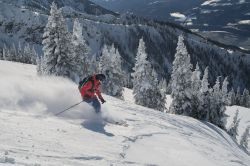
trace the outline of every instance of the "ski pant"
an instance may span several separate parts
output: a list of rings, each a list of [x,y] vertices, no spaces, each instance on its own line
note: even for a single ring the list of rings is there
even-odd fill
[[[95,96],[92,98],[84,99],[84,101],[91,105],[92,105],[95,110],[96,113],[99,113],[101,108],[101,105],[97,97]]]

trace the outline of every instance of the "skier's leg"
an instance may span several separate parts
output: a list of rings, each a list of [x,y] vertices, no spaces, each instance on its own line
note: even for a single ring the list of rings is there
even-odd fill
[[[93,99],[94,98],[90,98],[86,99],[86,98],[82,100],[84,101],[94,108]]]
[[[93,98],[93,100],[92,104],[94,108],[96,113],[99,113],[101,108],[101,104],[100,103],[96,96]]]

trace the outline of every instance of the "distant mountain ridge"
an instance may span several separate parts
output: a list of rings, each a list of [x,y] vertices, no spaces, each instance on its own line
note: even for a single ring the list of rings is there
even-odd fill
[[[51,3],[55,1],[59,8],[60,7],[69,6],[73,9],[79,12],[83,12],[89,14],[97,15],[108,14],[116,14],[88,0],[45,0],[10,0],[12,1],[6,0],[0,0],[3,2],[9,4],[14,5],[18,7],[24,8],[28,8],[29,10],[38,11],[41,13],[45,13],[48,14],[50,10],[50,7]]]
[[[91,0],[94,2],[106,8],[119,13],[131,12],[139,16],[154,19],[165,21],[171,21],[180,23],[190,29],[199,30],[202,35],[215,39],[226,44],[235,45],[246,48],[246,49],[250,49],[250,0],[164,0],[160,1],[152,0]]]
[[[204,0],[92,0],[93,2],[113,11],[120,13],[132,12],[136,15],[141,16],[147,18],[152,18],[165,21],[170,16],[169,13],[178,11],[181,12],[191,9],[204,2]]]

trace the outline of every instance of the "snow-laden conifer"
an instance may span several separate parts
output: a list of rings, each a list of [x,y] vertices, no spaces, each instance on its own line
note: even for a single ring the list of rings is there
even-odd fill
[[[102,86],[103,92],[109,95],[114,96],[119,98],[123,98],[123,92],[124,78],[123,76],[124,74],[122,70],[122,66],[121,55],[120,55],[118,50],[114,48],[114,44],[110,47],[109,48],[105,45],[103,49],[99,64],[99,72],[105,74],[106,78],[106,79]]]
[[[145,44],[143,40],[144,39],[140,39],[136,58],[136,62],[134,68],[133,67],[134,73],[132,73],[133,81],[133,92],[135,100],[135,103],[144,106],[151,108],[157,109],[161,111],[163,110],[162,106],[162,102],[166,102],[161,100],[164,98],[161,94],[159,86],[159,82],[157,78],[157,75],[151,64],[147,59],[147,54],[145,50]]]
[[[25,63],[32,64],[36,64],[36,60],[37,54],[34,47],[32,47],[28,44],[26,45],[25,45],[22,57],[22,61]]]
[[[201,74],[200,69],[198,64],[197,62],[195,70],[193,71],[191,79],[192,83],[192,90],[196,92],[194,93],[198,93],[199,89],[200,91],[201,85],[201,79],[200,81]]]
[[[3,52],[3,60],[9,60],[9,56],[10,56],[9,50],[5,44],[4,43]]]
[[[3,49],[1,49],[0,52],[0,60],[3,60]]]
[[[223,82],[222,87],[222,101],[223,101],[225,105],[229,105],[228,96],[228,87],[229,81],[228,83],[228,78],[226,77]]]
[[[209,118],[209,122],[210,122],[218,126],[223,129],[225,129],[225,110],[226,110],[224,102],[223,104],[222,96],[222,92],[220,88],[220,84],[219,77],[217,77],[215,85],[213,87],[213,91],[211,92],[210,99],[210,107]]]
[[[38,56],[37,55],[36,62],[36,67],[37,73],[38,75],[42,75],[42,65],[41,58]]]
[[[239,116],[239,110],[236,110],[235,117],[234,115],[233,121],[228,130],[228,133],[231,137],[232,135],[232,138],[236,140],[236,138],[238,135],[238,129],[240,120],[238,116]]]
[[[233,88],[232,88],[228,95],[228,101],[229,103],[227,104],[231,106],[236,104],[236,96]]]
[[[191,99],[192,107],[192,112],[191,116],[195,118],[199,119],[200,115],[198,114],[200,113],[199,110],[201,104],[200,95],[201,83],[200,76],[201,74],[198,63],[197,62],[196,67],[192,74],[191,80],[192,84],[191,82],[192,94],[192,101]]]
[[[201,82],[201,87],[199,96],[200,100],[200,105],[198,115],[198,119],[205,120],[207,120],[207,122],[209,118],[210,106],[210,94],[209,89],[208,74],[209,70],[207,66],[206,68]]]
[[[240,87],[238,87],[237,90],[235,99],[235,103],[236,105],[240,105],[241,98],[241,94]]]
[[[10,61],[17,61],[18,58],[16,57],[18,56],[16,46],[13,42],[11,49],[10,47],[10,58],[11,56]]]
[[[151,100],[149,101],[150,105],[149,108],[153,108],[160,111],[164,111],[166,108],[165,109],[166,99],[166,90],[161,86],[165,83],[161,83],[158,79],[158,77],[156,71],[153,69],[151,74],[152,76],[150,81],[152,85],[152,89],[150,90],[149,91],[149,96],[152,96],[149,99]]]
[[[17,50],[18,58],[17,57],[18,61],[22,62],[23,56],[24,56],[23,49],[23,48],[20,41],[19,41]]]
[[[244,107],[249,107],[250,105],[249,106],[250,98],[249,91],[246,89],[245,88],[241,97],[241,100],[240,105]]]
[[[74,21],[73,31],[72,38],[73,49],[74,53],[74,57],[76,60],[76,72],[78,75],[80,79],[81,79],[91,74],[93,74],[93,71],[91,71],[90,66],[91,65],[90,62],[89,52],[90,50],[86,43],[86,42],[83,37],[82,30],[82,26],[78,19],[76,18]]]
[[[191,87],[191,80],[192,72],[191,70],[192,66],[190,62],[190,57],[184,44],[184,40],[183,35],[179,36],[174,62],[173,63],[171,78],[171,87],[172,91],[171,95],[173,100],[171,105],[170,108],[170,112],[175,114],[179,114],[190,115],[192,111],[192,107],[191,100],[192,96]]]
[[[167,88],[167,84],[166,79],[162,79],[159,83],[159,85],[157,87],[159,88],[160,94],[159,98],[158,110],[163,111],[167,110],[166,109],[166,100],[167,102],[166,98]]]
[[[31,63],[35,65],[36,65],[36,59],[38,55],[36,51],[34,46],[32,46],[31,51]]]
[[[45,28],[45,31],[43,35],[43,42],[44,60],[45,74],[54,75],[56,75],[68,77],[74,80],[76,76],[76,69],[75,58],[73,52],[71,39],[71,35],[69,33],[67,29],[65,20],[63,17],[61,9],[58,9],[55,3],[52,3],[50,12],[50,16],[48,18],[48,22]]]
[[[250,133],[249,132],[250,126],[248,126],[245,130],[242,136],[240,141],[240,145],[244,150],[248,150],[248,142],[250,137]]]

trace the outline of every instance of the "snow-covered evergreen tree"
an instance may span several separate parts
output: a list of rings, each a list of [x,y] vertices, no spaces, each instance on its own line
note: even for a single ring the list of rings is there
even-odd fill
[[[10,60],[10,52],[6,45],[4,43],[3,52],[3,59],[6,60]]]
[[[17,56],[18,61],[23,62],[23,57],[24,55],[22,46],[20,41],[19,40],[18,47],[17,51],[18,57]]]
[[[152,76],[150,81],[152,85],[152,89],[150,90],[149,91],[150,96],[153,96],[149,99],[151,99],[149,103],[150,103],[150,108],[154,108],[155,109],[163,112],[166,108],[165,106],[166,102],[166,93],[164,89],[162,89],[162,82],[161,84],[158,80],[158,77],[156,71],[153,69],[151,72],[151,74]]]
[[[240,145],[244,150],[248,150],[248,143],[250,135],[249,131],[250,127],[249,125],[245,130],[242,136],[240,141]]]
[[[235,103],[236,105],[240,105],[241,95],[240,86],[239,88],[238,86],[236,95],[235,99]]]
[[[236,98],[235,93],[233,88],[232,88],[228,95],[228,98],[229,104],[227,104],[231,106],[236,104]]]
[[[29,44],[27,44],[26,46],[25,44],[24,50],[24,54],[23,52],[24,56],[23,55],[24,59],[23,61],[25,62],[23,63],[32,63],[32,59],[35,57],[32,57],[36,55],[33,55],[33,53]]]
[[[0,60],[3,60],[3,49],[1,49],[0,52]]]
[[[241,104],[240,102],[241,106],[248,107],[250,106],[249,104],[250,100],[250,98],[249,91],[246,89],[244,89],[243,94],[241,97]]]
[[[235,117],[234,115],[233,121],[228,130],[228,133],[231,137],[232,135],[232,138],[236,140],[236,138],[238,135],[238,129],[240,120],[238,116],[239,114],[239,110],[236,110]]]
[[[133,81],[133,92],[135,100],[135,103],[144,106],[162,111],[163,111],[162,104],[165,108],[165,101],[166,100],[162,101],[164,97],[161,94],[159,83],[156,73],[152,67],[151,63],[147,60],[147,55],[145,49],[145,44],[143,40],[144,39],[140,39],[136,58],[136,62],[134,68],[133,67],[134,73],[132,73]],[[164,102],[164,104],[161,103]]]
[[[103,92],[109,95],[114,96],[119,98],[123,98],[123,90],[124,80],[123,76],[124,74],[121,67],[122,63],[120,54],[119,54],[118,50],[115,49],[113,44],[109,49],[106,45],[105,45],[103,49],[99,64],[99,69],[100,73],[102,73],[106,75],[106,79],[102,86]]]
[[[199,108],[201,104],[200,97],[201,82],[200,77],[201,74],[198,63],[197,62],[195,70],[193,71],[191,79],[192,83],[191,85],[192,89],[192,97],[191,101],[192,105],[192,112],[191,116],[195,118],[199,118]]]
[[[34,45],[31,49],[31,63],[35,65],[36,65],[36,59],[38,55],[36,51]]]
[[[150,63],[147,59],[147,55],[145,49],[145,44],[143,40],[141,39],[140,38],[139,45],[137,52],[136,61],[134,68],[133,67],[134,73],[132,73],[133,81],[133,92],[135,100],[135,103],[144,106],[148,106],[149,104],[149,100],[148,89],[151,89],[152,87],[148,80],[150,80],[151,74],[151,68],[152,68]]]
[[[179,37],[175,57],[173,64],[172,72],[171,77],[171,85],[172,91],[171,95],[173,100],[171,105],[170,108],[170,112],[173,113],[178,114],[191,115],[192,111],[192,106],[191,102],[192,94],[191,82],[192,70],[191,72],[192,66],[190,62],[190,57],[184,44],[184,39],[182,35],[180,36]]]
[[[14,43],[13,43],[11,48],[10,49],[10,59],[8,60],[13,61],[17,61],[17,56],[18,56],[16,47]]]
[[[43,42],[44,60],[45,74],[57,75],[62,76],[68,77],[74,80],[75,80],[76,74],[76,67],[75,58],[73,52],[73,46],[71,40],[71,36],[67,30],[65,19],[63,17],[61,9],[58,9],[55,3],[52,3],[47,25],[46,25],[44,34],[43,35]]]
[[[200,69],[198,64],[197,62],[195,70],[193,71],[191,79],[192,83],[192,90],[196,92],[196,93],[200,90],[201,86],[201,78],[200,80],[201,74]]]
[[[159,83],[159,85],[157,85],[157,88],[159,88],[160,94],[159,99],[160,97],[159,102],[159,103],[157,107],[158,107],[158,110],[163,111],[167,110],[166,109],[166,102],[167,86],[166,79],[162,79]]]
[[[100,58],[98,54],[93,54],[92,56],[91,54],[90,61],[90,69],[91,73],[95,73],[99,72],[99,63],[100,59],[98,58]]]
[[[73,31],[72,40],[74,53],[74,57],[76,60],[76,64],[75,64],[77,68],[76,70],[77,70],[76,72],[81,79],[84,78],[89,75],[94,73],[90,68],[90,60],[89,53],[90,49],[87,45],[86,42],[83,37],[82,30],[82,26],[78,19],[76,18],[74,21]]]
[[[228,96],[228,87],[229,81],[228,83],[228,78],[226,77],[223,82],[222,87],[222,101],[223,101],[225,105],[229,105]]]
[[[210,107],[209,118],[209,122],[213,123],[214,124],[223,129],[225,129],[225,109],[226,111],[225,104],[223,102],[222,97],[222,93],[220,87],[220,83],[219,78],[218,76],[215,84],[213,88],[212,94],[210,96]]]
[[[210,94],[209,89],[208,74],[209,70],[208,67],[206,67],[201,83],[200,96],[199,94],[200,98],[200,102],[201,101],[199,110],[198,115],[198,119],[204,120],[208,121],[209,120],[210,104]]]
[[[38,56],[37,55],[36,62],[36,67],[37,73],[38,75],[42,75],[42,61],[40,57]]]

